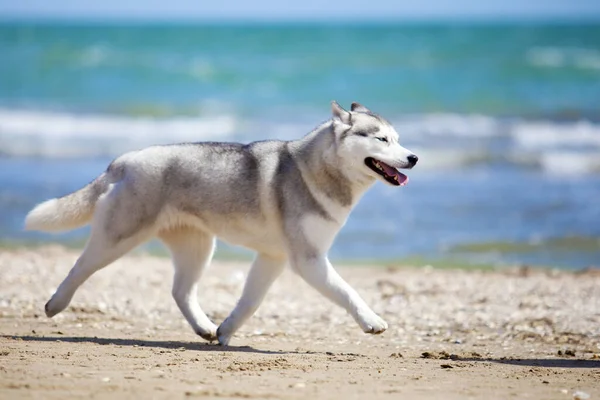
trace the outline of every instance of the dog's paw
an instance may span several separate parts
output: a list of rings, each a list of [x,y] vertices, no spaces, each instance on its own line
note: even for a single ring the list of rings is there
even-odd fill
[[[44,309],[47,317],[51,318],[62,311],[68,306],[69,302],[68,300],[66,301],[61,300],[60,297],[55,294],[45,305]]]
[[[380,317],[375,314],[371,314],[368,318],[364,318],[360,323],[361,328],[365,333],[372,334],[380,334],[384,332],[388,328],[388,324]]]
[[[218,343],[222,346],[228,346],[230,340],[232,335],[231,331],[227,329],[227,323],[228,319],[226,319],[218,328],[216,333],[218,341]]]
[[[217,327],[214,325],[208,329],[205,329],[201,328],[195,329],[195,333],[204,339],[210,342],[214,342],[217,338]]]
[[[224,346],[228,346],[231,336],[230,334],[224,334],[224,333],[220,331],[220,327],[217,331],[217,337],[219,345]]]

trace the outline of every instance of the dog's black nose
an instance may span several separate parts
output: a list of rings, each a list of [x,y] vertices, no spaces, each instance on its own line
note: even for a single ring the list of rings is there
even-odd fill
[[[407,157],[407,158],[410,165],[412,167],[417,164],[418,160],[418,157],[416,155],[412,154]]]

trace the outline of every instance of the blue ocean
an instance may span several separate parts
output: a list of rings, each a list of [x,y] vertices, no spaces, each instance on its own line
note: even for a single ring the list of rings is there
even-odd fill
[[[347,107],[356,100],[392,121],[404,144],[421,158],[406,187],[396,188],[379,183],[367,193],[336,240],[331,255],[333,259],[432,264],[536,265],[576,269],[600,264],[600,24],[521,23],[398,23],[361,25],[336,23],[245,24],[241,23],[204,24],[21,22],[0,22],[0,241],[7,243],[70,242],[85,239],[86,229],[67,234],[53,235],[21,231],[24,216],[37,202],[78,189],[103,171],[112,158],[124,152],[154,144],[207,140],[248,142],[268,138],[292,139],[302,136],[329,117],[330,101],[334,99]]]

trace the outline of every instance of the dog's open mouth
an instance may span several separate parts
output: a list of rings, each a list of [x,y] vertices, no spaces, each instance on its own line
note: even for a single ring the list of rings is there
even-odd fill
[[[408,177],[400,172],[396,169],[383,162],[370,157],[369,157],[364,160],[366,165],[374,171],[381,176],[388,182],[393,185],[398,186],[404,186],[409,181]]]

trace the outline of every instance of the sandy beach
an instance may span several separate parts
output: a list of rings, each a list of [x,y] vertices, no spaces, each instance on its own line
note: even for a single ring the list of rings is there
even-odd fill
[[[389,330],[379,336],[365,335],[345,312],[331,304],[289,271],[277,281],[256,315],[235,335],[227,349],[196,337],[182,317],[170,295],[172,272],[169,259],[140,255],[127,256],[101,271],[84,284],[66,311],[52,319],[45,318],[43,306],[72,265],[78,253],[59,247],[0,251],[0,399],[109,398],[302,398],[525,399],[600,399],[600,274],[597,269],[578,272],[514,268],[492,271],[440,270],[394,266],[337,267],[340,272],[390,325]],[[233,307],[240,294],[248,267],[247,263],[215,262],[201,281],[199,301],[216,324],[222,321]]]

